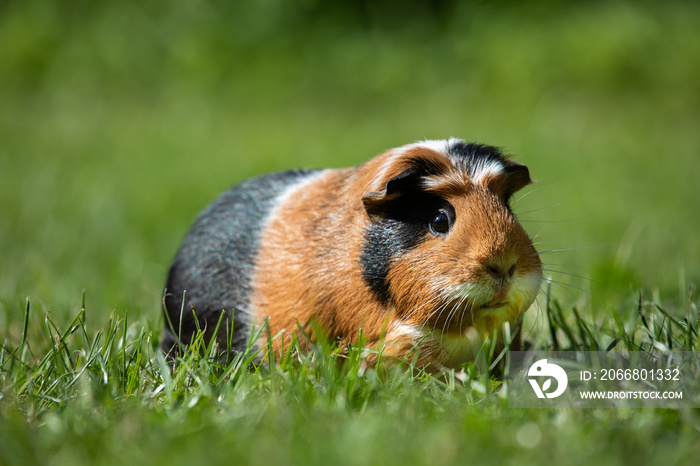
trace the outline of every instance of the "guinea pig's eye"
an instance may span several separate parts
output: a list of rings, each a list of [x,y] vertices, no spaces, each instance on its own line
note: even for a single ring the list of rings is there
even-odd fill
[[[436,235],[444,235],[448,233],[451,227],[450,223],[450,219],[448,215],[444,210],[440,210],[434,214],[429,224],[431,232]]]

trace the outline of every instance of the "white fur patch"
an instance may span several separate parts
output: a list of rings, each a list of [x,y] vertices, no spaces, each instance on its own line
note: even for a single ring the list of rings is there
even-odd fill
[[[447,294],[449,299],[458,299],[479,305],[488,302],[491,298],[491,292],[484,286],[477,283],[465,283],[457,286],[449,292]]]
[[[405,152],[406,151],[417,148],[425,148],[434,151],[443,155],[447,157],[450,149],[453,145],[464,142],[463,140],[456,138],[451,138],[446,140],[425,140],[416,142],[412,144],[407,145],[402,148]]]
[[[293,197],[296,192],[309,185],[326,176],[329,172],[334,171],[329,169],[311,173],[307,176],[299,179],[298,181],[287,186],[274,200],[274,205],[270,210],[268,216],[268,220],[276,217],[279,209],[283,206]]]
[[[487,162],[481,162],[477,164],[471,168],[471,176],[473,184],[480,184],[486,179],[494,176],[499,175],[504,173],[504,166],[500,162],[496,161],[491,161]]]
[[[412,339],[416,343],[426,336],[426,332],[422,328],[412,324],[402,323],[393,322],[386,333],[392,337],[396,335],[406,336]]]
[[[504,174],[505,170],[504,166],[500,161],[494,160],[488,161],[482,160],[469,169],[471,181],[475,184],[480,184],[491,177]],[[400,154],[412,149],[421,148],[425,148],[436,152],[448,157],[452,146],[459,144],[464,144],[464,140],[456,138],[451,138],[446,140],[426,140],[407,145],[401,148]],[[424,180],[424,186],[432,189],[436,189],[451,181],[442,176]],[[460,179],[451,180],[458,183],[463,181]]]
[[[412,148],[423,147],[439,153],[444,155],[448,155],[447,154],[449,147],[449,142],[445,140],[426,140],[420,141],[412,145]]]
[[[436,190],[440,189],[444,186],[448,185],[451,180],[444,176],[433,176],[431,177],[424,177],[421,182],[421,183],[424,188]]]

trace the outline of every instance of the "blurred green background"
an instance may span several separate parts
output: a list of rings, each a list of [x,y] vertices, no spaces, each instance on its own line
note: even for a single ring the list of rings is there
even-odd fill
[[[267,171],[304,167],[340,167],[359,164],[388,148],[426,138],[460,137],[499,146],[527,165],[538,182],[514,207],[541,250],[572,249],[543,256],[553,278],[568,285],[553,288],[562,300],[589,302],[595,310],[643,291],[676,300],[700,279],[700,188],[700,5],[696,2],[545,2],[541,3],[436,1],[424,3],[377,1],[340,2],[264,0],[237,2],[194,0],[186,2],[126,1],[112,2],[1,1],[0,7],[0,326],[9,321],[8,315],[21,313],[26,295],[61,321],[79,310],[82,290],[86,289],[89,312],[99,322],[113,310],[158,323],[160,297],[169,263],[195,214],[223,190],[244,178]]]

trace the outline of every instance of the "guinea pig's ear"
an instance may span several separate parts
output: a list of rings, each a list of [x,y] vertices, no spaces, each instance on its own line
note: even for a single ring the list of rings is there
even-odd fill
[[[511,189],[512,189],[511,194],[518,191],[528,185],[533,183],[532,179],[531,179],[528,167],[523,164],[518,163],[513,161],[510,161],[507,167],[508,174],[510,179]]]
[[[507,202],[513,194],[533,182],[530,176],[528,167],[522,164],[509,160],[505,167],[505,176],[495,176],[488,184],[490,189],[500,195]]]
[[[419,180],[418,172],[414,169],[409,169],[389,179],[381,190],[368,193],[362,197],[363,204],[369,216],[372,221],[379,221],[386,218],[391,203],[407,192],[414,189],[418,186]]]

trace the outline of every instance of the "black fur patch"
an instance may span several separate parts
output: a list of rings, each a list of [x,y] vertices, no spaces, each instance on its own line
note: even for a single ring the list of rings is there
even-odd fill
[[[427,229],[418,228],[414,225],[409,225],[393,219],[388,219],[377,224],[373,224],[365,231],[365,240],[361,258],[363,277],[370,288],[381,302],[386,303],[390,300],[389,284],[387,279],[392,260],[400,254],[416,246],[425,234]]]
[[[503,168],[503,172],[509,179],[510,186],[503,195],[502,201],[508,210],[512,212],[510,205],[510,198],[514,192],[531,182],[528,169],[523,165],[514,163],[496,147],[474,143],[467,143],[460,141],[451,145],[448,149],[448,154],[456,163],[457,167],[461,170],[466,171],[470,177],[474,177],[476,169],[492,162],[498,162]],[[512,183],[520,183],[514,187]]]
[[[469,176],[473,176],[476,167],[485,163],[494,162],[499,162],[502,166],[507,167],[508,163],[508,159],[501,152],[498,148],[491,146],[475,143],[458,142],[451,145],[448,150],[448,154],[456,163],[460,170],[467,172]]]
[[[388,204],[385,213],[385,219],[369,224],[365,231],[363,248],[360,260],[364,280],[380,301],[386,303],[391,299],[388,276],[392,263],[397,257],[410,251],[431,236],[429,232],[429,222],[435,212],[441,208],[445,209],[454,217],[454,210],[448,203],[437,197],[416,191],[405,193],[398,198]]]

